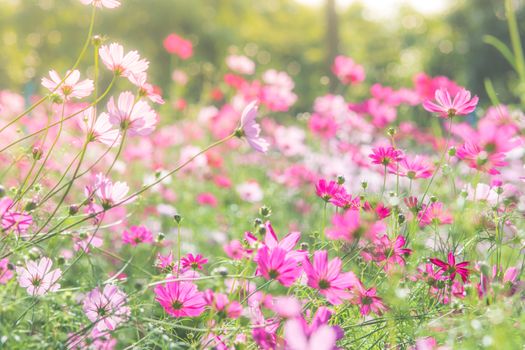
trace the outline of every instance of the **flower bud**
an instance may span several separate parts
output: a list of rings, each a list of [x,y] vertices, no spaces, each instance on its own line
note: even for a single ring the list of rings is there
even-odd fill
[[[34,146],[32,150],[32,155],[34,160],[40,160],[43,154],[43,151],[41,147],[39,146]]]
[[[431,196],[430,199],[431,202],[433,203],[437,202],[438,198],[435,196]]]
[[[269,207],[265,206],[262,206],[259,211],[260,215],[264,217],[268,217],[271,216],[272,211],[271,210]]]
[[[254,221],[254,226],[256,227],[261,225],[262,224],[262,220],[260,218],[256,218]]]
[[[399,224],[403,224],[405,222],[406,218],[404,214],[400,213],[399,215],[398,213],[398,222]]]
[[[69,215],[75,215],[77,214],[79,210],[79,206],[74,204],[72,205],[70,205],[69,210]]]
[[[338,175],[337,178],[337,182],[339,185],[343,185],[345,182],[345,177],[342,175]]]
[[[176,223],[179,224],[181,223],[183,219],[181,215],[177,214],[176,213],[173,217]]]
[[[365,190],[367,189],[368,185],[369,184],[365,181],[362,181],[361,183],[361,187]]]
[[[1,185],[0,186],[0,198],[5,196],[6,192],[5,187]]]
[[[455,156],[457,151],[455,147],[450,147],[448,151],[448,155],[451,156]]]
[[[165,234],[163,232],[159,232],[157,235],[156,240],[158,242],[162,242],[165,238]]]
[[[309,249],[309,244],[306,242],[302,242],[300,245],[300,250],[308,251]]]
[[[104,40],[104,38],[102,36],[98,35],[94,35],[92,38],[92,42],[93,46],[98,47],[100,47],[102,44]]]
[[[24,208],[25,211],[29,212],[35,209],[37,205],[36,201],[32,200],[28,202],[27,202]]]
[[[396,129],[392,127],[389,127],[387,131],[387,134],[391,137],[393,137],[396,133]]]

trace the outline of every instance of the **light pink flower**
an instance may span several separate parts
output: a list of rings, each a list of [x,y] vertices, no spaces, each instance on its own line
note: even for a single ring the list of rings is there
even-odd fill
[[[257,101],[253,101],[245,107],[242,113],[241,120],[240,128],[236,132],[236,137],[244,137],[253,149],[260,152],[266,153],[270,144],[260,136],[261,129],[259,125],[256,121],[257,113],[258,108]]]
[[[148,70],[149,62],[144,59],[141,59],[137,51],[131,51],[124,55],[124,49],[122,45],[115,43],[108,45],[103,45],[99,50],[99,54],[105,66],[117,75],[128,77],[132,74],[140,74]]]
[[[27,261],[26,267],[17,267],[16,270],[18,277],[18,281],[21,287],[26,288],[28,293],[33,296],[39,295],[43,295],[49,292],[53,292],[58,290],[61,286],[57,282],[60,278],[62,274],[60,269],[51,270],[52,262],[50,258],[44,257],[37,261]]]
[[[239,184],[236,189],[241,199],[247,202],[254,203],[259,202],[263,199],[264,195],[262,190],[259,184],[255,181],[250,181]]]
[[[25,236],[29,228],[33,222],[32,215],[21,212],[8,211],[4,213],[1,221],[3,230],[7,232],[7,231],[11,231],[15,232],[19,236]]]
[[[102,113],[96,119],[96,110],[92,107],[90,107],[82,113],[81,129],[88,135],[89,142],[99,142],[112,147],[118,144],[120,140],[120,133],[118,129],[113,129],[113,125],[109,121],[109,117],[107,113]]]
[[[130,74],[128,78],[130,82],[139,88],[139,96],[145,96],[155,103],[160,104],[164,104],[165,102],[159,92],[160,89],[147,82],[147,74],[144,72],[136,74]]]
[[[120,290],[117,286],[107,284],[102,291],[99,287],[97,287],[89,292],[83,300],[83,309],[88,319],[94,323],[97,330],[101,331],[110,330],[114,330],[120,323],[124,322],[129,318],[130,312],[130,308],[126,306],[127,298],[126,294]]]
[[[452,117],[458,115],[467,115],[474,111],[478,102],[478,96],[471,97],[471,93],[464,89],[459,90],[456,94],[453,99],[451,97],[447,89],[440,89],[435,91],[435,97],[436,103],[426,99],[423,103],[423,107],[428,111],[434,113],[438,113],[441,117],[446,118]]]
[[[333,350],[338,349],[336,343],[343,335],[342,330],[337,326],[332,326],[328,325],[332,313],[325,307],[321,306],[314,315],[309,325],[304,318],[300,317],[288,320],[284,326],[284,336],[286,343],[286,349],[291,350]]]
[[[91,5],[95,6],[99,8],[105,7],[106,8],[112,9],[120,6],[121,4],[119,0],[80,0],[81,3],[85,5]]]
[[[452,215],[443,207],[443,203],[439,202],[435,202],[428,205],[423,205],[421,210],[418,214],[418,218],[420,221],[420,226],[425,226],[433,224],[440,225],[451,224],[453,220]]]
[[[62,84],[62,79],[55,70],[51,70],[49,73],[51,79],[46,78],[42,78],[42,85],[51,91],[57,94],[67,101],[73,98],[83,98],[89,96],[94,89],[94,84],[92,80],[88,79],[79,82],[80,77],[80,73],[77,69],[71,72],[67,70],[66,75],[67,77]]]
[[[122,130],[127,130],[127,133],[131,136],[139,135],[140,136],[145,136],[153,132],[157,123],[157,115],[145,101],[136,101],[134,96],[131,92],[127,91],[120,94],[118,99],[118,103],[116,105],[113,96],[109,101],[107,106],[108,110],[110,123],[118,127]]]
[[[362,82],[365,78],[365,73],[364,68],[360,65],[355,63],[352,58],[340,55],[335,58],[332,68],[332,71],[337,78],[344,84],[356,84]]]
[[[101,247],[103,243],[103,239],[100,237],[96,235],[83,233],[82,235],[76,236],[73,237],[74,244],[73,249],[76,251],[82,250],[86,253],[90,253],[90,246],[97,247]]]
[[[318,289],[320,293],[326,297],[329,302],[335,305],[341,304],[343,300],[348,300],[352,297],[347,290],[351,288],[359,282],[357,278],[353,272],[341,273],[342,262],[340,258],[335,258],[328,262],[328,252],[323,250],[314,252],[313,263],[310,263],[310,259],[305,259],[302,265],[308,279],[308,285],[313,288]]]
[[[165,285],[157,285],[154,290],[156,295],[155,300],[159,302],[160,304],[168,314],[174,317],[196,317],[200,315],[204,312],[204,308],[206,304],[203,293],[198,291],[197,286],[189,282],[169,282]]]
[[[5,284],[14,276],[13,272],[9,267],[9,260],[6,258],[2,259],[0,259],[0,284]]]
[[[125,199],[129,189],[128,185],[124,182],[116,182],[114,183],[106,177],[100,172],[96,177],[94,188],[87,187],[86,191],[88,195],[94,189],[96,195],[99,199],[103,208],[108,209],[114,205],[121,202]],[[128,202],[133,201],[130,199]]]
[[[153,237],[151,231],[147,227],[143,226],[131,226],[129,230],[124,230],[122,236],[123,243],[130,244],[131,246],[135,246],[140,243],[149,243],[153,242]]]
[[[236,301],[230,301],[227,295],[220,293],[215,293],[211,290],[207,290],[204,294],[205,302],[210,306],[218,313],[218,316],[223,318],[226,317],[233,319],[240,317],[243,309],[241,304]]]
[[[226,64],[228,68],[237,73],[249,75],[253,74],[255,71],[255,64],[252,60],[245,56],[241,55],[231,55],[226,58]]]

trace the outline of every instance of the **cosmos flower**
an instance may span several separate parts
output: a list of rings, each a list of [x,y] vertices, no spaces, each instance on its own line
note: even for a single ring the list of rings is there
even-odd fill
[[[332,66],[332,71],[337,78],[344,84],[356,84],[362,82],[365,78],[365,73],[364,68],[360,65],[355,63],[352,58],[340,55],[336,57]]]
[[[119,290],[118,286],[107,284],[102,291],[99,287],[97,287],[89,292],[83,300],[83,309],[88,319],[94,323],[97,330],[101,331],[114,330],[120,323],[124,322],[129,318],[130,312],[130,308],[126,306],[127,298],[126,294]]]
[[[21,287],[26,288],[29,295],[36,296],[40,296],[50,292],[58,291],[61,285],[56,282],[61,278],[62,273],[60,269],[51,270],[53,262],[48,257],[43,257],[37,261],[27,261],[26,267],[17,267],[16,270],[18,277],[18,281]]]
[[[117,43],[113,43],[109,45],[104,45],[100,47],[99,54],[104,65],[117,76],[121,76],[128,77],[132,74],[139,75],[147,70],[150,63],[144,59],[141,59],[137,51],[131,51],[124,55],[124,50],[123,46]]]
[[[257,258],[257,273],[268,280],[276,280],[283,285],[287,287],[291,286],[296,281],[302,271],[295,258],[287,257],[287,251],[279,247],[274,247],[272,250],[267,247],[263,247],[258,251]]]
[[[261,130],[259,125],[256,121],[257,114],[258,108],[257,101],[253,101],[245,107],[242,113],[240,127],[236,131],[236,136],[240,138],[244,137],[253,149],[259,152],[265,153],[268,151],[269,145],[267,141],[260,137]]]
[[[0,284],[5,284],[14,276],[13,272],[9,267],[9,262],[8,258],[2,258],[4,259],[0,259]]]
[[[93,80],[87,79],[80,81],[80,72],[77,70],[72,71],[67,71],[65,80],[62,83],[62,79],[55,70],[51,70],[49,73],[51,79],[45,78],[47,77],[42,78],[42,85],[51,91],[57,94],[65,100],[67,101],[73,98],[78,98],[78,99],[86,97],[90,95],[94,89],[94,85]]]
[[[121,138],[119,130],[113,128],[113,125],[109,121],[109,117],[107,113],[103,113],[96,117],[96,110],[92,107],[90,107],[82,113],[82,117],[80,125],[82,129],[88,136],[89,142],[99,142],[112,147],[118,144]]]
[[[153,242],[153,236],[150,230],[146,227],[142,225],[143,226],[131,226],[129,230],[124,230],[122,234],[122,238],[123,242],[132,246],[136,246],[140,243],[149,243]]]
[[[145,136],[151,134],[154,130],[157,123],[157,114],[151,108],[147,102],[141,100],[136,101],[135,97],[131,92],[127,91],[120,94],[118,99],[118,103],[116,105],[113,97],[112,96],[107,105],[110,123],[118,127],[122,130],[126,130],[127,134],[131,136]]]
[[[368,155],[371,160],[373,164],[384,165],[382,166],[387,166],[393,163],[396,163],[402,160],[404,156],[403,152],[394,148],[390,146],[388,147],[377,147],[372,149],[372,153]]]
[[[438,266],[448,279],[452,281],[454,280],[458,273],[465,284],[469,276],[470,272],[468,268],[469,262],[465,261],[466,262],[457,263],[453,252],[449,252],[447,262],[441,260],[436,258],[431,258],[430,260],[434,265]]]
[[[203,293],[198,291],[197,286],[189,282],[177,282],[169,282],[164,285],[157,285],[154,290],[156,296],[155,300],[160,303],[160,304],[168,314],[174,317],[196,317],[203,313],[206,302]]]
[[[197,270],[197,269],[202,270],[204,264],[208,263],[208,259],[204,258],[201,254],[192,255],[194,254],[190,253],[183,257],[182,256],[181,263],[183,268]]]
[[[119,0],[80,0],[81,3],[85,5],[91,5],[95,6],[99,8],[105,7],[106,8],[112,9],[120,6],[121,4]]]
[[[453,99],[452,99],[448,90],[444,89],[438,89],[435,93],[435,102],[426,99],[423,103],[424,109],[432,113],[438,113],[438,115],[444,118],[448,118],[456,116],[467,115],[474,111],[478,102],[478,96],[471,97],[471,93],[464,89],[459,90],[456,94]]]
[[[377,296],[376,288],[372,288],[366,289],[362,283],[358,283],[353,290],[355,297],[354,302],[359,306],[361,315],[366,316],[373,312],[376,314],[380,315],[388,309],[384,304],[381,298]]]

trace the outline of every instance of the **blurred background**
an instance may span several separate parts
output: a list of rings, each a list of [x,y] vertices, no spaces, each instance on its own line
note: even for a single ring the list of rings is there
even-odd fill
[[[189,74],[192,85],[185,97],[191,102],[199,99],[203,83],[217,71],[224,70],[226,55],[240,52],[256,60],[261,71],[270,68],[285,70],[294,78],[299,99],[294,111],[310,110],[314,98],[334,88],[330,80],[330,66],[336,53],[347,55],[366,68],[368,83],[380,82],[394,87],[411,86],[413,75],[423,71],[431,75],[447,75],[483,98],[485,94],[484,79],[491,78],[502,102],[510,103],[517,100],[513,91],[517,82],[516,73],[495,49],[484,41],[486,35],[491,35],[508,44],[509,40],[503,1],[491,0],[272,0],[259,1],[238,0],[123,0],[123,6],[114,10],[105,9],[97,14],[96,34],[106,36],[109,42],[117,41],[125,45],[126,50],[136,49],[151,62],[150,80],[164,90],[170,85],[173,69],[179,69]],[[52,68],[62,72],[72,65],[85,39],[90,18],[90,9],[76,0],[0,0],[0,88],[21,90],[27,95],[40,91],[40,78]],[[172,32],[193,42],[193,58],[183,61],[166,52],[161,42]],[[525,34],[524,1],[514,1],[521,32]],[[90,56],[82,65],[89,72],[92,60]]]

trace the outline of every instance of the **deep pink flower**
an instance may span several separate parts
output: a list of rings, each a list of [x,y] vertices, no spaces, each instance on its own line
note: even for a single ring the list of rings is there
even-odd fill
[[[120,6],[121,4],[119,0],[80,0],[81,3],[85,5],[91,5],[95,6],[99,8],[105,7],[110,9],[115,8]]]
[[[156,295],[155,300],[159,302],[160,304],[168,314],[174,317],[196,317],[202,314],[206,304],[203,293],[197,290],[197,286],[189,282],[169,282],[164,285],[157,285],[154,290]]]
[[[362,82],[365,78],[365,73],[364,68],[360,65],[354,62],[352,58],[340,55],[336,57],[332,66],[332,71],[337,78],[344,84],[356,84]]]
[[[94,89],[94,84],[92,80],[88,79],[80,81],[80,73],[77,69],[71,72],[67,70],[66,75],[67,77],[62,84],[62,79],[55,70],[51,70],[49,73],[51,79],[45,78],[47,77],[42,78],[42,85],[51,91],[57,94],[65,100],[67,101],[73,98],[83,98],[89,96]]]
[[[363,283],[358,283],[354,289],[353,289],[355,297],[354,302],[355,303],[360,306],[360,311],[361,315],[366,316],[373,312],[376,314],[380,315],[388,309],[384,304],[381,298],[377,296],[376,288],[367,289],[361,284]]]
[[[200,205],[207,205],[211,207],[215,207],[218,205],[218,201],[217,198],[211,193],[208,192],[204,193],[200,193],[197,197],[197,203]]]
[[[470,168],[477,169],[488,173],[492,175],[497,175],[501,173],[497,168],[509,165],[505,160],[505,153],[499,152],[487,152],[479,145],[477,140],[466,141],[457,151],[456,156],[460,159],[464,160]]]
[[[163,43],[164,47],[169,54],[175,54],[181,58],[181,59],[185,60],[189,58],[193,55],[193,47],[191,41],[185,39],[174,33],[172,33],[166,37]]]
[[[204,264],[208,263],[208,259],[204,258],[201,254],[192,255],[194,254],[189,253],[181,259],[182,267],[186,269],[190,269],[197,270],[197,269],[202,270]]]
[[[388,166],[389,171],[394,174],[398,174],[400,176],[407,177],[410,179],[428,178],[432,176],[434,169],[433,165],[429,162],[427,158],[417,155],[412,158],[405,157],[402,160],[395,164],[393,163]]]
[[[373,164],[384,165],[382,166],[387,166],[393,163],[396,163],[400,161],[405,157],[402,151],[389,146],[390,147],[377,147],[372,149],[372,153],[368,155],[371,160]]]
[[[326,230],[326,235],[329,239],[336,240],[341,239],[350,242],[354,240],[354,236],[360,228],[360,214],[358,210],[348,210],[342,214],[335,214],[332,218],[332,226]]]
[[[236,137],[244,137],[253,149],[262,153],[266,153],[269,147],[269,143],[260,136],[261,129],[259,125],[256,121],[258,107],[257,105],[257,101],[253,101],[245,107],[242,113],[240,127],[236,132]]]
[[[301,269],[298,264],[297,260],[291,257],[287,257],[287,251],[279,247],[275,247],[271,249],[264,247],[259,250],[257,256],[257,265],[258,263],[257,273],[263,276],[268,280],[276,280],[286,287],[291,286],[297,279],[300,275]]]
[[[412,250],[405,247],[406,241],[404,237],[400,235],[394,240],[390,240],[386,234],[380,238],[374,240],[373,249],[371,253],[363,252],[364,256],[368,259],[374,260],[377,263],[382,266],[385,271],[388,271],[396,265],[403,266],[405,265],[405,257],[411,254]]]
[[[99,331],[114,330],[120,323],[124,322],[129,318],[130,312],[130,308],[126,306],[127,298],[126,294],[119,290],[118,286],[107,284],[102,291],[99,287],[97,287],[89,292],[83,300],[83,309],[88,319],[94,323],[97,330]]]
[[[342,273],[341,270],[342,263],[340,258],[335,258],[329,261],[327,251],[323,250],[314,252],[313,263],[310,263],[310,259],[305,259],[302,265],[308,279],[308,285],[313,288],[318,289],[320,293],[326,297],[329,302],[335,305],[341,304],[343,300],[349,300],[351,297],[347,290],[351,288],[359,281],[353,272]]]
[[[156,267],[163,271],[170,272],[172,271],[174,264],[172,251],[171,251],[166,255],[161,255],[159,252],[157,255]]]
[[[124,49],[122,45],[115,43],[108,45],[104,45],[100,47],[99,52],[102,61],[107,68],[112,71],[118,76],[128,77],[132,74],[138,75],[148,70],[149,62],[144,59],[141,59],[137,51],[131,51],[124,55]]]
[[[337,133],[338,129],[338,125],[336,121],[333,117],[329,116],[324,117],[319,114],[315,113],[308,119],[308,126],[310,130],[313,133],[327,140],[333,138]]]
[[[315,187],[316,187],[316,192],[317,196],[321,198],[325,201],[328,202],[338,194],[345,191],[343,187],[336,182],[332,180],[328,182],[324,179],[320,179],[317,183]]]
[[[9,267],[9,262],[8,258],[3,258],[5,259],[0,259],[0,284],[5,284],[14,276],[13,272]]]
[[[130,136],[136,136],[134,135],[145,136],[151,134],[154,130],[157,123],[157,113],[151,108],[147,102],[140,100],[136,101],[135,97],[131,92],[127,91],[120,94],[118,99],[118,103],[116,105],[113,97],[112,96],[107,105],[110,123],[122,130],[127,130],[127,134]]]
[[[418,218],[420,221],[420,226],[425,226],[433,224],[440,225],[451,224],[453,219],[451,214],[443,208],[443,203],[439,202],[435,202],[428,205],[423,205],[422,209],[418,214]]]
[[[449,118],[458,115],[467,115],[474,111],[478,102],[478,97],[474,96],[471,100],[471,93],[464,89],[457,92],[452,100],[448,90],[444,89],[440,89],[435,92],[435,99],[436,103],[426,99],[423,103],[423,107],[428,111],[433,113],[437,113],[444,118]]]
[[[150,230],[146,227],[142,225],[143,226],[131,226],[129,230],[124,230],[122,234],[122,238],[123,242],[132,246],[136,246],[140,243],[149,243],[153,242],[153,236]]]
[[[57,282],[60,278],[62,274],[60,269],[51,270],[52,262],[50,258],[44,257],[37,261],[27,261],[26,267],[17,267],[16,270],[18,277],[18,281],[21,287],[26,288],[28,293],[33,296],[39,295],[43,295],[49,292],[53,292],[58,290],[61,286]]]
[[[435,265],[441,268],[444,274],[446,274],[448,279],[452,281],[454,280],[457,274],[459,274],[464,283],[466,282],[469,276],[470,272],[468,268],[465,267],[469,265],[469,262],[465,261],[466,262],[457,263],[453,252],[449,252],[448,257],[448,261],[446,262],[436,258],[431,258],[430,261]]]
[[[334,205],[341,208],[345,209],[355,210],[359,210],[359,209],[361,205],[360,201],[360,197],[356,196],[354,197],[343,189],[344,190],[340,192],[335,194],[333,198],[330,199],[330,202]]]

